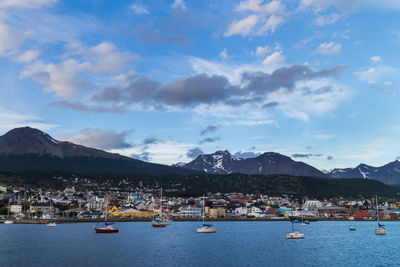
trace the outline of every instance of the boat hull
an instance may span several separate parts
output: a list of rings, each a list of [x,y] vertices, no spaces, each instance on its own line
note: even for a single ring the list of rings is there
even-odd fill
[[[286,239],[304,239],[304,234],[303,234],[296,232],[294,233],[292,233],[286,234]]]
[[[382,228],[378,228],[376,229],[375,230],[375,234],[378,235],[386,235],[386,230]]]
[[[7,220],[3,222],[5,223],[3,224],[14,224],[14,221]]]
[[[47,223],[46,226],[49,227],[56,227],[56,223]]]
[[[204,227],[200,227],[202,228],[197,228],[196,232],[199,233],[215,233],[218,231],[215,228],[211,227],[206,228]]]
[[[162,228],[167,226],[167,224],[165,223],[157,224],[159,223],[154,223],[153,222],[152,227],[157,228]]]
[[[98,233],[117,233],[120,231],[117,229],[113,229],[99,228],[95,228],[95,232]]]

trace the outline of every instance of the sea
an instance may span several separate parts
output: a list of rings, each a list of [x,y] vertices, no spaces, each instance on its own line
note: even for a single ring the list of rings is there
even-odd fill
[[[373,233],[377,222],[354,222],[357,231],[348,231],[349,222],[312,222],[306,226],[295,225],[295,230],[305,234],[305,240],[285,240],[285,234],[291,231],[291,222],[236,222],[225,221],[212,223],[217,227],[217,234],[197,234],[196,229],[201,222],[174,222],[165,228],[152,228],[151,222],[131,222],[117,223],[120,232],[116,234],[95,234],[93,223],[59,224],[55,227],[48,227],[44,225],[20,224],[8,225],[0,224],[0,266],[198,266],[345,266],[400,266],[400,222],[385,222],[387,236],[377,236]]]

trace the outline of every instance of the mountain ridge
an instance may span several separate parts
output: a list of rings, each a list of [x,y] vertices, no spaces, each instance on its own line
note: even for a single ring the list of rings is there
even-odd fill
[[[0,136],[0,169],[12,169],[45,170],[76,171],[87,173],[120,173],[167,174],[190,174],[194,172],[180,168],[146,162],[136,159],[131,158],[114,153],[110,153],[99,149],[91,148],[69,142],[56,140],[46,133],[39,130],[28,127],[22,127],[11,130],[2,136]]]
[[[212,174],[228,174],[232,173],[253,174],[260,174],[264,175],[277,174],[317,177],[327,177],[324,173],[313,167],[303,162],[295,161],[289,157],[275,152],[266,152],[256,157],[243,159],[244,158],[235,158],[228,150],[220,151],[222,150],[214,152],[216,153],[199,155],[196,159],[184,165],[179,165],[183,168],[200,171]]]

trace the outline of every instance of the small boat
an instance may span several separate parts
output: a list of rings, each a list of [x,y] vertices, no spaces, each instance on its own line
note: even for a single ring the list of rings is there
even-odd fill
[[[202,227],[196,229],[196,232],[199,233],[216,233],[216,231],[217,231],[215,227],[214,227],[210,224],[205,224],[203,223]]]
[[[163,217],[162,209],[162,189],[161,187],[160,204],[160,212],[158,216],[152,221],[152,227],[157,228],[161,228],[165,227],[169,224],[167,219]]]
[[[98,226],[100,222],[98,221],[95,226],[94,224],[95,233],[118,233],[119,231],[117,227],[115,227],[115,223],[113,222],[107,222],[107,206],[109,205],[106,205],[106,209],[104,225],[105,226],[101,227]],[[99,218],[100,220],[100,216],[99,214]]]
[[[349,227],[350,232],[351,231],[355,231],[356,229],[356,228],[353,223],[354,222],[351,222],[350,226]],[[354,218],[353,217],[349,217],[350,222],[351,221],[353,221]]]
[[[376,212],[377,216],[378,228],[375,229],[375,234],[378,235],[386,235],[387,230],[385,229],[383,224],[380,224],[379,219],[378,204],[378,200],[376,195]]]
[[[305,235],[304,237],[304,234],[300,233],[296,231],[297,232],[294,232],[286,234],[286,239],[304,239]]]
[[[7,216],[7,220],[4,221],[4,224],[14,224],[14,222],[15,221],[11,220],[10,216],[11,200],[10,198],[9,200],[9,204]]]
[[[160,217],[156,217],[152,222],[152,227],[159,228],[166,227],[168,223],[168,221]]]
[[[291,222],[293,223],[300,223],[300,221],[296,219]]]
[[[96,233],[117,233],[119,232],[118,228],[116,228],[114,227],[115,223],[109,222],[105,222],[105,226],[103,227],[97,227],[97,223],[94,229]]]
[[[292,232],[287,234],[286,235],[286,239],[304,239],[305,235],[296,231],[294,231],[294,226],[295,220],[293,220],[292,222],[291,220]]]
[[[52,202],[50,198],[50,210],[51,218],[46,225],[48,227],[56,227],[56,223],[53,219],[53,213]]]
[[[202,218],[203,222],[202,227],[197,228],[196,231],[198,233],[216,233],[217,231],[217,229],[211,224],[205,224],[205,197],[203,194],[203,213]]]

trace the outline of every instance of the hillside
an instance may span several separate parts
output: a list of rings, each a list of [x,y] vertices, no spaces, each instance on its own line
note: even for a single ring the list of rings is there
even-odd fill
[[[221,192],[226,193],[230,192],[253,193],[258,193],[274,195],[285,194],[299,196],[306,196],[320,198],[339,197],[337,196],[356,197],[361,196],[370,197],[376,195],[392,197],[398,198],[399,188],[386,185],[378,181],[366,179],[342,179],[316,178],[281,175],[249,175],[239,174],[217,175],[207,174],[179,176],[175,175],[153,176],[155,175],[137,175],[133,174],[129,175],[109,174],[82,174],[53,171],[0,171],[0,183],[25,186],[57,187],[61,189],[68,185],[53,177],[60,177],[74,179],[77,177],[90,179],[99,182],[110,181],[109,187],[119,187],[123,190],[125,186],[121,187],[120,180],[129,181],[131,187],[136,187],[140,185],[153,187],[162,186],[168,192],[172,191],[175,196],[195,196],[200,195],[206,192]]]
[[[39,130],[28,127],[14,129],[0,137],[0,169],[7,170],[54,170],[84,173],[128,173],[161,175],[170,174],[189,174],[195,172],[185,169],[158,164],[150,163],[127,157],[121,155],[79,145],[68,142],[59,141],[54,139],[49,135]]]

